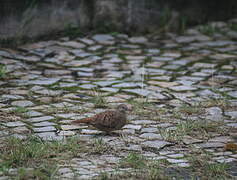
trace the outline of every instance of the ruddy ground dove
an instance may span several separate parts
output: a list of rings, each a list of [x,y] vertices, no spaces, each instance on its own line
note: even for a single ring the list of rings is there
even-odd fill
[[[121,129],[125,124],[126,126],[127,120],[126,113],[129,109],[128,108],[125,104],[119,104],[115,110],[110,110],[103,112],[102,112],[91,117],[81,119],[73,121],[72,120],[72,124],[76,124],[85,123],[91,125],[100,130],[109,133],[109,132]]]

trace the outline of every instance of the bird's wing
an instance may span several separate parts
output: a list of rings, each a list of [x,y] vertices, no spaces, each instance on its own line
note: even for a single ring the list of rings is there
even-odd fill
[[[109,128],[113,128],[116,124],[115,125],[116,121],[115,123],[116,119],[116,112],[114,111],[107,111],[100,113],[96,115],[95,116],[93,123],[92,121],[91,124],[96,125],[102,127]]]

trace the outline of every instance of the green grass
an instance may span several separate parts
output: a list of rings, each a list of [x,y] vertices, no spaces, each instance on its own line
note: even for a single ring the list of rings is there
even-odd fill
[[[113,148],[106,143],[104,142],[102,138],[97,138],[99,139],[94,139],[93,144],[92,142],[90,150],[87,151],[91,154],[103,154],[107,152],[112,152],[113,150]]]
[[[0,173],[5,173],[3,174],[8,175],[8,169],[13,168],[17,168],[18,172],[17,173],[17,179],[24,179],[23,177],[27,174],[37,179],[50,179],[55,173],[57,167],[56,164],[61,160],[66,159],[70,159],[78,154],[81,148],[77,139],[73,138],[68,138],[65,142],[61,141],[53,141],[47,142],[43,141],[39,138],[34,136],[29,136],[27,139],[23,140],[14,137],[10,137],[4,140],[1,147],[0,152]],[[26,168],[31,168],[30,171]]]
[[[17,115],[24,116],[25,116],[25,113],[29,111],[27,108],[19,106],[16,107],[16,108],[11,111],[13,113]]]
[[[146,167],[146,161],[145,157],[142,156],[142,155],[134,153],[130,153],[126,156],[128,157],[123,158],[120,162],[120,166],[123,167],[127,167],[136,168],[134,169],[142,168]]]
[[[102,94],[95,89],[93,91],[94,96],[90,99],[90,102],[94,104],[95,108],[103,108],[107,106],[107,104],[106,100],[104,96],[102,96]]]
[[[203,108],[198,105],[194,106],[192,106],[184,104],[184,105],[178,108],[178,112],[184,113],[190,115],[195,114],[199,114],[203,113]]]
[[[5,66],[0,64],[0,79],[2,79],[6,78],[6,67]]]
[[[216,33],[220,33],[220,29],[214,26],[212,26],[208,24],[207,25],[203,25],[199,27],[199,31],[204,34],[210,36],[211,36]]]
[[[83,34],[81,30],[80,31],[79,27],[77,27],[72,24],[67,24],[64,29],[64,35],[67,36],[72,39],[80,36]]]
[[[115,36],[119,34],[119,32],[113,31],[115,32],[110,32],[110,35]]]
[[[128,103],[132,105],[132,110],[134,114],[146,116],[147,115],[153,115],[158,113],[159,112],[155,110],[154,106],[155,105],[149,102],[148,103],[146,99],[142,99],[141,101],[135,100],[129,100]]]
[[[76,105],[71,107],[66,106],[62,107],[57,107],[51,106],[43,110],[45,113],[49,114],[64,113],[77,113],[81,114],[85,113],[89,111],[89,109],[84,108],[81,106]]]
[[[212,180],[217,179],[228,179],[232,176],[228,174],[227,170],[229,166],[225,163],[223,163],[211,162],[212,157],[211,154],[202,150],[199,150],[190,155],[189,156],[189,161],[191,165],[190,168],[194,174],[202,179],[208,179]]]
[[[216,132],[222,134],[226,133],[226,130],[221,127],[224,124],[221,122],[213,122],[202,120],[186,120],[188,121],[180,122],[180,123],[176,125],[176,129],[172,130],[168,129],[159,128],[159,131],[164,140],[175,142],[181,142],[184,136],[188,135],[193,137],[195,138],[208,139],[210,135],[209,136],[209,132]]]
[[[230,23],[230,27],[233,31],[237,31],[237,23],[232,23],[231,25]]]

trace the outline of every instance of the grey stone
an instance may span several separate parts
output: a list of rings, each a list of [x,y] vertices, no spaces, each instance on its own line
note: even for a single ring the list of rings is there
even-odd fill
[[[119,91],[119,89],[107,87],[103,87],[105,88],[101,88],[99,89],[103,91],[115,93]]]
[[[31,110],[33,111],[28,111],[25,113],[24,114],[28,117],[36,117],[44,115],[43,114],[43,113],[35,111]]]
[[[211,90],[205,89],[206,90],[198,91],[197,94],[201,96],[211,98],[209,97],[216,98],[220,98],[221,96],[220,95],[213,92]]]
[[[175,159],[167,158],[169,159],[165,159],[170,163],[175,163],[173,164],[183,163],[187,163],[188,161],[184,159]]]
[[[61,136],[72,136],[76,134],[76,132],[74,131],[60,131],[58,135]]]
[[[123,83],[112,85],[112,87],[121,88],[127,88],[138,87],[142,87],[142,84],[140,83],[126,82]]]
[[[220,137],[216,137],[209,139],[208,143],[209,142],[222,142],[223,143],[232,142],[235,140],[229,136],[218,136]]]
[[[81,126],[83,127],[76,125],[61,125],[61,129],[65,131],[70,130],[74,130],[79,129],[84,127],[88,127],[86,126]]]
[[[130,144],[127,148],[126,146],[122,149],[126,150],[131,151],[137,151],[141,152],[142,150],[141,146],[140,145]]]
[[[158,131],[158,129],[157,128],[153,128],[147,127],[149,128],[142,128],[141,133],[157,133]]]
[[[58,78],[40,78],[42,79],[32,80],[34,81],[29,81],[29,84],[38,85],[52,85],[56,83],[61,79]]]
[[[190,167],[190,164],[188,163],[178,163],[177,166],[180,167],[185,168],[186,167]]]
[[[128,39],[129,41],[130,42],[136,44],[142,44],[147,42],[147,39],[146,38],[141,36],[142,37],[132,37]]]
[[[211,68],[215,68],[216,64],[204,63],[195,63],[192,68],[208,68],[206,69]]]
[[[225,112],[225,115],[230,116],[231,116],[232,119],[237,119],[237,111],[229,111]]]
[[[218,40],[216,41],[211,41],[203,43],[203,45],[206,45],[212,47],[219,47],[229,45],[231,45],[235,43],[232,41]]]
[[[150,140],[158,139],[162,139],[162,136],[160,134],[150,133],[144,133],[142,134],[138,137]]]
[[[184,136],[182,139],[182,140],[184,143],[185,144],[189,145],[190,144],[199,143],[203,142],[203,140],[197,139],[190,136]]]
[[[33,128],[33,131],[37,133],[38,132],[47,132],[56,131],[56,128],[52,126],[45,126],[47,127]]]
[[[218,142],[209,142],[205,143],[197,144],[198,147],[203,148],[219,148],[224,147],[224,143]]]
[[[175,91],[179,91],[177,92],[182,91],[192,91],[197,89],[197,88],[190,86],[172,86],[174,87],[170,87],[168,88]]]
[[[180,37],[176,38],[177,43],[189,43],[195,41],[195,37],[193,36],[178,36]]]
[[[228,92],[227,94],[232,97],[237,98],[237,91],[230,91],[232,92]]]
[[[115,83],[118,83],[120,81],[96,81],[98,82],[94,82],[94,84],[104,87],[107,86],[109,86]]]
[[[168,154],[167,157],[172,158],[183,158],[184,156],[184,154]]]
[[[133,124],[146,125],[152,124],[157,122],[156,121],[146,120],[135,120],[137,121],[132,121]]]
[[[151,60],[155,61],[159,61],[164,62],[171,61],[175,58],[171,57],[160,57],[162,56],[156,57],[156,56],[151,58],[153,59]]]
[[[96,46],[92,46],[87,49],[90,51],[96,51],[100,50],[103,46],[99,45],[94,45]]]
[[[48,121],[54,119],[54,117],[52,116],[42,116],[40,117],[36,117],[28,119],[26,120],[30,122],[35,122]]]
[[[5,94],[1,96],[1,99],[5,99],[14,100],[20,100],[24,99],[24,97],[19,95],[11,95]]]
[[[128,125],[126,125],[122,128],[126,129],[130,129],[139,130],[143,127],[140,125],[126,124]]]
[[[217,160],[217,162],[222,163],[227,163],[232,162],[237,160],[234,158],[227,158],[225,159],[221,159]]]
[[[72,113],[68,113],[64,114],[55,114],[54,116],[66,119],[71,118],[77,115],[78,114]]]
[[[213,121],[219,121],[223,120],[222,111],[223,110],[218,107],[212,107],[207,109],[206,110],[206,118]]]
[[[87,134],[92,135],[101,133],[101,131],[88,129],[82,129],[81,132],[81,134]]]
[[[43,127],[48,126],[57,125],[55,123],[47,121],[43,121],[41,122],[32,124],[34,125],[32,126],[39,127]]]
[[[66,42],[60,42],[59,45],[64,46],[75,48],[80,49],[80,48],[84,48],[86,46],[84,44],[74,41],[68,41]]]
[[[153,148],[154,148],[158,150],[166,146],[172,144],[166,141],[162,141],[156,140],[154,141],[146,141],[142,143],[141,143],[144,147]]]
[[[226,125],[233,128],[237,128],[237,123],[229,123],[227,124]]]
[[[30,101],[22,100],[20,101],[13,101],[11,104],[14,106],[25,107],[29,107],[34,105],[35,104]]]
[[[88,45],[93,45],[95,42],[93,40],[85,38],[78,38],[78,40]]]
[[[43,90],[33,91],[37,94],[48,96],[60,96],[63,92],[64,91],[58,90],[53,90],[45,89],[41,89]]]
[[[91,84],[85,84],[77,86],[84,89],[91,89],[97,87],[95,85]]]
[[[79,51],[77,48],[76,50],[72,50],[69,52],[71,52],[77,57],[83,58],[86,57],[93,55],[91,53],[87,53],[79,49]]]
[[[55,140],[61,140],[64,138],[62,136],[58,136],[53,132],[43,132],[41,133],[36,133],[36,135],[44,140],[50,141]]]
[[[159,54],[160,52],[160,50],[158,49],[147,49],[147,51],[146,49],[147,53],[155,55],[153,54]]]
[[[121,132],[125,134],[129,134],[134,135],[135,133],[135,129],[122,129]]]
[[[18,121],[14,121],[16,122],[9,122],[4,124],[8,127],[13,127],[24,126],[25,124],[25,123]]]
[[[115,38],[113,36],[106,34],[99,34],[95,35],[91,38],[94,40],[100,43],[102,43],[113,40]]]

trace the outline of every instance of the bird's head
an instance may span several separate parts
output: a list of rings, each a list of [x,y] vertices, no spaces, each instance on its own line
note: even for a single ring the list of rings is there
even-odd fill
[[[121,104],[117,106],[117,109],[121,112],[125,112],[129,111],[129,110],[128,106],[124,104]]]

